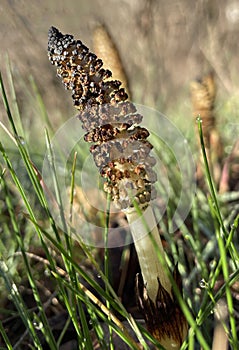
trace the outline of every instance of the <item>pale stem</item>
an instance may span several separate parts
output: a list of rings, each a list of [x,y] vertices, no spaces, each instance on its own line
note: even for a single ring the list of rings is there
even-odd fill
[[[164,251],[157,226],[154,214],[151,206],[148,206],[146,210],[143,211],[141,217],[135,208],[132,208],[125,211],[129,225],[138,257],[143,279],[145,285],[149,296],[152,301],[155,303],[159,287],[158,281],[158,277],[163,288],[170,294],[173,300],[171,289],[172,286],[167,273],[165,270],[166,262],[163,267],[157,254],[158,249],[161,253],[164,260]],[[157,248],[154,246],[157,245]]]

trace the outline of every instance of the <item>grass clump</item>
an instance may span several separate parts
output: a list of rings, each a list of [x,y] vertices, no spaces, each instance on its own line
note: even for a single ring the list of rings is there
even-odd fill
[[[0,259],[0,289],[1,293],[0,342],[2,349],[63,349],[68,346],[75,349],[163,349],[159,342],[153,338],[146,329],[142,315],[137,311],[134,288],[135,275],[140,271],[138,261],[132,245],[107,249],[88,246],[74,231],[74,225],[69,225],[65,218],[57,172],[53,173],[54,190],[48,189],[56,201],[62,215],[56,220],[46,196],[46,185],[41,175],[41,157],[32,151],[26,136],[27,132],[21,124],[22,116],[17,107],[17,98],[14,94],[14,82],[10,74],[11,98],[16,101],[10,103],[1,77],[1,92],[6,114],[8,118],[8,126],[2,122],[0,183],[1,189],[0,200],[1,218]],[[160,223],[160,232],[165,250],[165,259],[171,271],[177,265],[181,275],[183,284],[183,296],[176,292],[176,298],[189,325],[188,335],[180,349],[211,349],[216,343],[216,328],[222,325],[221,332],[231,350],[238,349],[238,280],[239,276],[238,241],[238,189],[228,188],[226,192],[218,194],[211,175],[204,143],[200,118],[197,123],[201,150],[203,157],[203,187],[197,189],[189,215],[175,233],[171,234],[173,225],[173,215],[178,199],[175,195],[171,195],[166,207],[166,214]],[[78,148],[72,157],[73,161],[69,163],[69,206],[73,205],[76,186],[75,181],[80,171],[82,149]],[[97,218],[104,230],[105,244],[109,238],[109,230],[114,226],[120,227],[125,219],[121,213],[109,218],[109,197],[104,210]],[[170,170],[169,177],[176,194],[181,180],[176,160],[163,144],[157,143],[156,149],[164,148],[164,163]],[[54,169],[54,157],[51,157],[51,144],[49,134],[53,130],[46,116],[44,104],[41,103],[42,119],[47,127],[45,139],[41,146],[42,150],[48,149],[49,161]],[[92,208],[83,205],[85,210],[84,214],[92,218]],[[83,157],[87,157],[86,148],[83,152]],[[35,87],[35,92],[40,100],[39,93]]]

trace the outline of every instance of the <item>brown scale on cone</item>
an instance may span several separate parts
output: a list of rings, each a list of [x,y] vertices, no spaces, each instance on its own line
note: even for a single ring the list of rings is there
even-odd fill
[[[156,176],[152,168],[156,160],[149,154],[153,146],[146,140],[149,135],[147,130],[137,125],[142,121],[142,117],[131,102],[127,101],[128,97],[119,80],[111,80],[112,73],[108,70],[102,68],[103,62],[85,46],[79,40],[75,40],[72,35],[64,35],[57,29],[51,26],[48,36],[48,55],[51,63],[57,67],[57,74],[61,79],[66,89],[71,90],[74,104],[80,112],[79,116],[84,130],[86,130],[85,141],[93,143],[90,149],[96,165],[99,169],[102,176],[106,179],[105,190],[110,193],[116,205],[121,209],[126,209],[133,206],[133,200],[137,201],[141,208],[146,208],[151,199],[155,198],[156,193],[152,185],[156,180]]]

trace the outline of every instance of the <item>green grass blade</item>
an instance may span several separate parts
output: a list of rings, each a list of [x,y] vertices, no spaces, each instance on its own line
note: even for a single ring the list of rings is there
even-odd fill
[[[5,341],[5,345],[6,345],[8,350],[13,350],[13,348],[7,335],[4,328],[2,323],[0,319],[0,333],[2,336],[4,343]]]
[[[36,333],[35,328],[32,321],[27,308],[15,283],[9,274],[9,270],[7,265],[1,258],[0,263],[0,275],[3,279],[5,282],[5,284],[10,296],[11,296],[13,301],[24,324],[26,328],[31,336],[33,342],[37,349],[42,349],[42,347],[40,343],[40,341]]]
[[[198,125],[199,135],[201,144],[201,148],[203,156],[206,174],[212,199],[209,203],[210,205],[212,215],[217,218],[218,224],[215,223],[216,229],[215,231],[219,250],[220,254],[220,258],[223,276],[224,280],[228,282],[229,276],[229,272],[227,252],[227,246],[226,242],[228,242],[228,247],[230,254],[234,261],[236,266],[238,266],[238,254],[235,247],[232,243],[230,235],[225,228],[224,223],[219,206],[213,181],[210,173],[209,164],[207,158],[202,129],[202,122],[200,118],[197,119]],[[239,344],[238,342],[236,322],[235,319],[235,313],[231,291],[228,285],[226,285],[226,295],[227,303],[229,314],[229,318],[231,329],[232,337],[231,341],[233,348],[237,348]],[[227,240],[230,239],[230,241]]]

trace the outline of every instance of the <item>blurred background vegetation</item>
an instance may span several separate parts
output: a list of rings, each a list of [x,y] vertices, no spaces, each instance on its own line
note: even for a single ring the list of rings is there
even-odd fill
[[[12,107],[19,108],[18,114],[13,110],[14,118],[21,116],[22,129],[33,160],[40,170],[45,151],[45,126],[49,129],[49,124],[43,125],[48,116],[54,132],[67,120],[77,114],[71,100],[69,92],[64,91],[60,79],[56,79],[56,71],[51,65],[47,56],[47,36],[49,27],[53,25],[63,33],[69,33],[86,44],[92,51],[93,47],[92,37],[95,27],[100,23],[106,26],[117,46],[128,77],[132,101],[152,107],[163,113],[177,125],[192,142],[196,139],[195,132],[195,120],[190,99],[190,81],[214,71],[217,87],[216,112],[218,128],[225,143],[225,158],[229,155],[238,136],[239,128],[238,118],[239,96],[238,62],[239,2],[234,0],[201,0],[197,1],[183,0],[178,1],[148,0],[79,0],[57,1],[1,0],[0,5],[0,67]],[[13,190],[15,202],[15,214],[27,247],[36,244],[36,234],[27,228],[26,218],[19,219],[17,215],[22,209],[22,199],[14,194],[17,192]],[[4,239],[8,255],[18,250],[17,243],[13,246],[7,237],[12,236],[11,227],[8,223],[8,214],[2,210],[0,220],[0,232],[5,232]],[[15,148],[10,144],[13,154],[13,162],[20,176],[26,172],[18,154],[14,157]],[[16,93],[16,106],[9,81],[9,63],[11,67]],[[9,126],[1,99],[0,104],[0,120]],[[9,142],[9,138],[0,128],[0,140],[6,137],[5,147]],[[32,185],[25,181],[27,193],[32,193]],[[2,192],[3,198],[0,202],[1,208],[5,208],[5,198]],[[202,207],[203,201],[199,200],[200,216]],[[12,264],[13,268],[21,270],[21,266]],[[24,284],[24,275],[17,282]],[[208,236],[213,237],[214,228]],[[50,282],[46,277],[44,284]],[[208,204],[205,196],[206,207],[207,211]],[[39,276],[44,274],[39,269]],[[33,195],[32,202],[37,201]]]
[[[218,109],[226,100],[230,105],[230,111],[232,111],[239,89],[239,83],[237,74],[239,21],[239,2],[232,0],[223,1],[211,0],[192,1],[188,0],[175,1],[149,0],[90,0],[48,1],[44,0],[40,2],[23,0],[14,1],[2,0],[0,4],[0,39],[1,45],[0,66],[3,73],[6,68],[6,54],[9,55],[16,81],[17,100],[24,101],[33,95],[28,76],[32,75],[41,94],[51,121],[57,128],[62,122],[62,115],[65,120],[76,114],[71,101],[66,92],[62,91],[61,82],[55,78],[55,71],[50,65],[47,55],[47,30],[52,24],[64,33],[70,33],[81,40],[92,49],[92,34],[97,23],[102,23],[106,25],[118,48],[128,76],[133,101],[157,108],[171,118],[183,115],[187,126],[191,121],[191,107],[189,99],[189,82],[211,70],[215,70],[218,88],[218,94],[222,96]],[[39,131],[39,111],[37,104],[35,103],[20,104],[25,125],[32,130],[32,136],[35,130]]]

